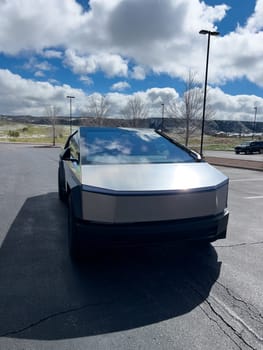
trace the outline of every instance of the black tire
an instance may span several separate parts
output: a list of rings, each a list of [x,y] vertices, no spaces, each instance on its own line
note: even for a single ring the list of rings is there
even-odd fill
[[[85,238],[84,240],[85,234],[83,237],[83,232],[78,228],[76,218],[74,212],[74,206],[72,200],[71,194],[69,194],[68,199],[68,248],[69,254],[73,262],[77,263],[88,262],[92,262],[96,261],[99,255],[100,251],[97,247],[89,244]]]
[[[63,182],[64,184],[63,180],[61,167],[59,165],[58,174],[58,193],[59,199],[63,202],[67,202],[67,192],[65,188],[64,187]]]
[[[71,196],[69,196],[68,207],[68,245],[69,253],[72,259],[76,261],[78,261],[82,259],[83,255],[81,247],[81,242],[80,235],[77,228],[76,222],[76,218],[74,214],[74,210]]]

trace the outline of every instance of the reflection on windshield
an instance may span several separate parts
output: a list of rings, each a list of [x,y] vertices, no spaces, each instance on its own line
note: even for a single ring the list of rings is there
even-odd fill
[[[140,130],[136,129],[112,128],[83,128],[81,131],[81,146],[82,164],[125,164],[148,163],[194,162],[194,158],[184,150],[174,144],[157,133],[153,130],[144,129]]]

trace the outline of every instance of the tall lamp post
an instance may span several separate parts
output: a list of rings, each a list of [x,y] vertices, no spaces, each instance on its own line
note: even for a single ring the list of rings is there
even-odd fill
[[[162,105],[162,119],[161,126],[163,132],[164,129],[164,103],[160,104]]]
[[[254,117],[253,130],[252,139],[254,139],[254,135],[256,130],[256,122],[257,110],[257,106],[254,107],[255,112]]]
[[[76,98],[73,96],[67,96],[68,100],[69,98],[70,104],[70,114],[69,118],[70,117],[69,121],[70,129],[70,135],[72,132],[72,99]]]
[[[206,103],[207,87],[208,67],[209,60],[210,42],[210,36],[216,36],[220,35],[220,33],[216,31],[201,30],[200,29],[199,34],[208,35],[207,50],[206,62],[205,79],[204,89],[203,108],[202,120],[201,137],[200,150],[200,154],[203,158],[203,145],[204,133],[205,117]]]

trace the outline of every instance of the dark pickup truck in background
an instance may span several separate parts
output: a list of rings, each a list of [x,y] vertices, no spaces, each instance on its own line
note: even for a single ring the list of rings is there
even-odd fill
[[[234,148],[236,154],[244,153],[246,154],[259,153],[263,153],[263,141],[247,141],[239,145]]]

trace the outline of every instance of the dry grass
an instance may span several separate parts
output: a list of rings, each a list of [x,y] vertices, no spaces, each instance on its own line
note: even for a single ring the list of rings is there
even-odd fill
[[[5,142],[22,142],[48,144],[53,144],[53,129],[52,125],[43,125],[25,124],[11,123],[13,122],[5,123],[0,123],[0,141]],[[68,136],[69,132],[68,127],[59,125],[59,126],[55,127],[56,134],[55,141],[56,144],[63,144]]]
[[[47,144],[53,144],[53,132],[52,125],[19,124],[9,121],[11,122],[0,122],[0,141],[13,142],[23,142]],[[251,138],[228,137],[218,137],[206,135],[204,137],[204,142],[203,146],[204,150],[233,150],[234,146]],[[56,132],[56,136],[55,143],[62,146],[65,142],[69,134],[69,127],[67,126],[59,125],[55,128]],[[195,135],[190,138],[188,146],[196,151],[200,151],[200,135]],[[178,141],[184,144],[184,135],[182,134],[176,133],[176,131],[169,131],[169,136]],[[13,137],[10,135],[10,131],[19,133],[19,137]]]
[[[251,139],[251,137],[220,137],[216,136],[204,135],[203,146],[203,150],[233,151],[233,148],[237,145],[243,142]],[[195,135],[190,138],[188,146],[189,147],[199,152],[201,139],[200,135]],[[183,144],[185,143],[184,136],[181,134],[177,134],[174,132],[170,133],[169,132],[169,136]]]

